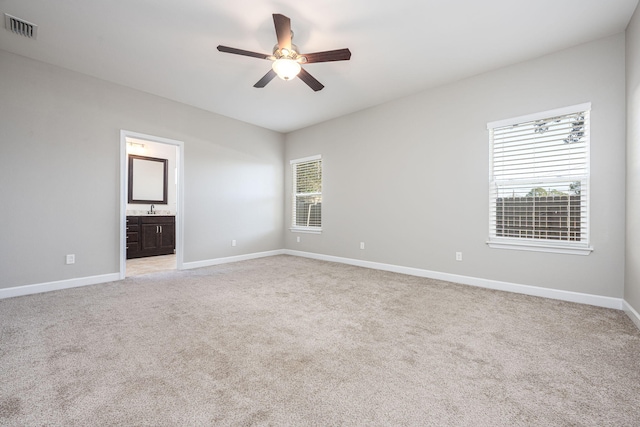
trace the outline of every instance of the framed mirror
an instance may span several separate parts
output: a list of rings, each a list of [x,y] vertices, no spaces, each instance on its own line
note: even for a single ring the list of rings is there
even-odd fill
[[[148,157],[129,154],[128,159],[128,203],[149,204],[168,204],[168,160],[159,158]]]

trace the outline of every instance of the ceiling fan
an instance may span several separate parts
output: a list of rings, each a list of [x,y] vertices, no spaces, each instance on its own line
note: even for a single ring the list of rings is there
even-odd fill
[[[276,75],[285,80],[291,80],[297,76],[313,90],[318,91],[324,88],[322,84],[304,69],[300,66],[303,64],[336,61],[349,60],[351,56],[349,49],[342,49],[312,53],[304,54],[300,53],[297,46],[292,43],[293,34],[289,18],[281,14],[272,14],[278,43],[274,46],[272,55],[264,54],[220,45],[216,48],[221,52],[229,53],[269,60],[273,61],[272,68],[253,86],[257,88],[264,88]]]

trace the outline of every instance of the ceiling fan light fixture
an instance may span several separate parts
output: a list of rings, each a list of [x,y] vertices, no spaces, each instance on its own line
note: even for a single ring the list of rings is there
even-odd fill
[[[286,80],[290,80],[294,78],[298,75],[301,70],[301,65],[296,61],[292,59],[284,58],[280,58],[273,62],[272,68],[281,79]]]

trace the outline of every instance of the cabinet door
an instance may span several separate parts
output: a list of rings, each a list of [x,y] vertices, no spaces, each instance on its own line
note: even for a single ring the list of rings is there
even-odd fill
[[[175,224],[162,224],[161,226],[160,241],[159,246],[164,249],[175,249]]]
[[[140,235],[141,239],[140,245],[142,251],[156,249],[159,247],[159,226],[154,224],[141,224],[141,231]]]

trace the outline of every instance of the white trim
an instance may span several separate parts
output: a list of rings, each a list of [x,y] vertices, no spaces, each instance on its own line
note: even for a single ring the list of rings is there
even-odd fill
[[[302,158],[290,160],[290,165],[294,164],[295,163],[301,163],[318,160],[321,160],[321,155],[312,155],[314,156],[310,156]]]
[[[120,261],[119,278],[124,279],[126,275],[126,216],[128,175],[126,172],[127,153],[126,148],[126,138],[132,138],[146,140],[152,142],[176,146],[177,148],[176,164],[178,171],[178,182],[175,220],[176,240],[176,270],[183,270],[184,247],[184,142],[180,141],[126,130],[120,130],[120,192]]]
[[[288,229],[292,232],[304,233],[311,234],[322,234],[322,228],[314,228],[296,227],[292,227]]]
[[[29,295],[33,294],[79,287],[117,281],[122,280],[119,273],[112,273],[103,275],[86,277],[36,284],[19,286],[0,289],[0,299]],[[182,263],[180,270],[197,268],[222,264],[253,259],[284,254],[284,250],[269,251],[229,257],[200,261],[194,262]]]
[[[625,300],[623,300],[623,309],[627,315],[638,328],[639,330],[640,328],[640,314]]]
[[[285,250],[284,254],[358,266],[368,268],[446,281],[479,287],[516,293],[585,304],[621,310],[623,299],[596,295],[559,290],[492,280],[432,271],[428,270],[393,265],[374,262],[292,250]]]
[[[177,210],[176,219],[175,217],[176,225],[176,268],[178,270],[182,270],[184,261],[184,214],[185,210],[184,195],[185,184],[184,173],[184,143],[180,141],[176,141],[180,143],[177,150],[177,158],[176,160],[178,185],[176,197],[177,197],[176,204]]]
[[[15,297],[72,288],[111,282],[119,280],[119,274],[117,273],[71,279],[28,285],[0,289],[0,299]]]
[[[487,129],[493,129],[499,127],[522,123],[570,114],[578,112],[591,110],[591,102],[588,102],[571,106],[559,108],[542,112],[535,113],[512,118],[495,121],[487,123]]]
[[[268,251],[235,256],[220,258],[184,263],[183,265],[183,269],[191,269],[212,266],[229,263],[248,260],[272,256],[285,254],[285,250],[275,250],[271,251]]]
[[[123,130],[120,131],[120,189],[119,232],[120,238],[119,249],[119,279],[124,279],[126,271],[126,237],[122,238],[126,235],[126,210],[127,202],[126,198],[128,181],[127,172],[127,151],[126,132]]]
[[[558,245],[539,243],[541,244],[531,243],[520,241],[516,242],[508,241],[496,241],[495,240],[486,242],[490,248],[540,252],[554,253],[576,255],[588,255],[593,251],[593,247],[582,247],[566,245]]]
[[[287,249],[283,249],[194,262],[183,263],[182,269],[192,269],[278,255],[289,255],[340,263],[367,268],[441,280],[473,286],[572,302],[622,310],[626,313],[636,326],[640,329],[640,314],[624,299],[559,290],[471,277],[421,269],[347,258]],[[119,280],[119,273],[109,274],[72,279],[0,289],[0,299],[15,297],[117,281]]]

